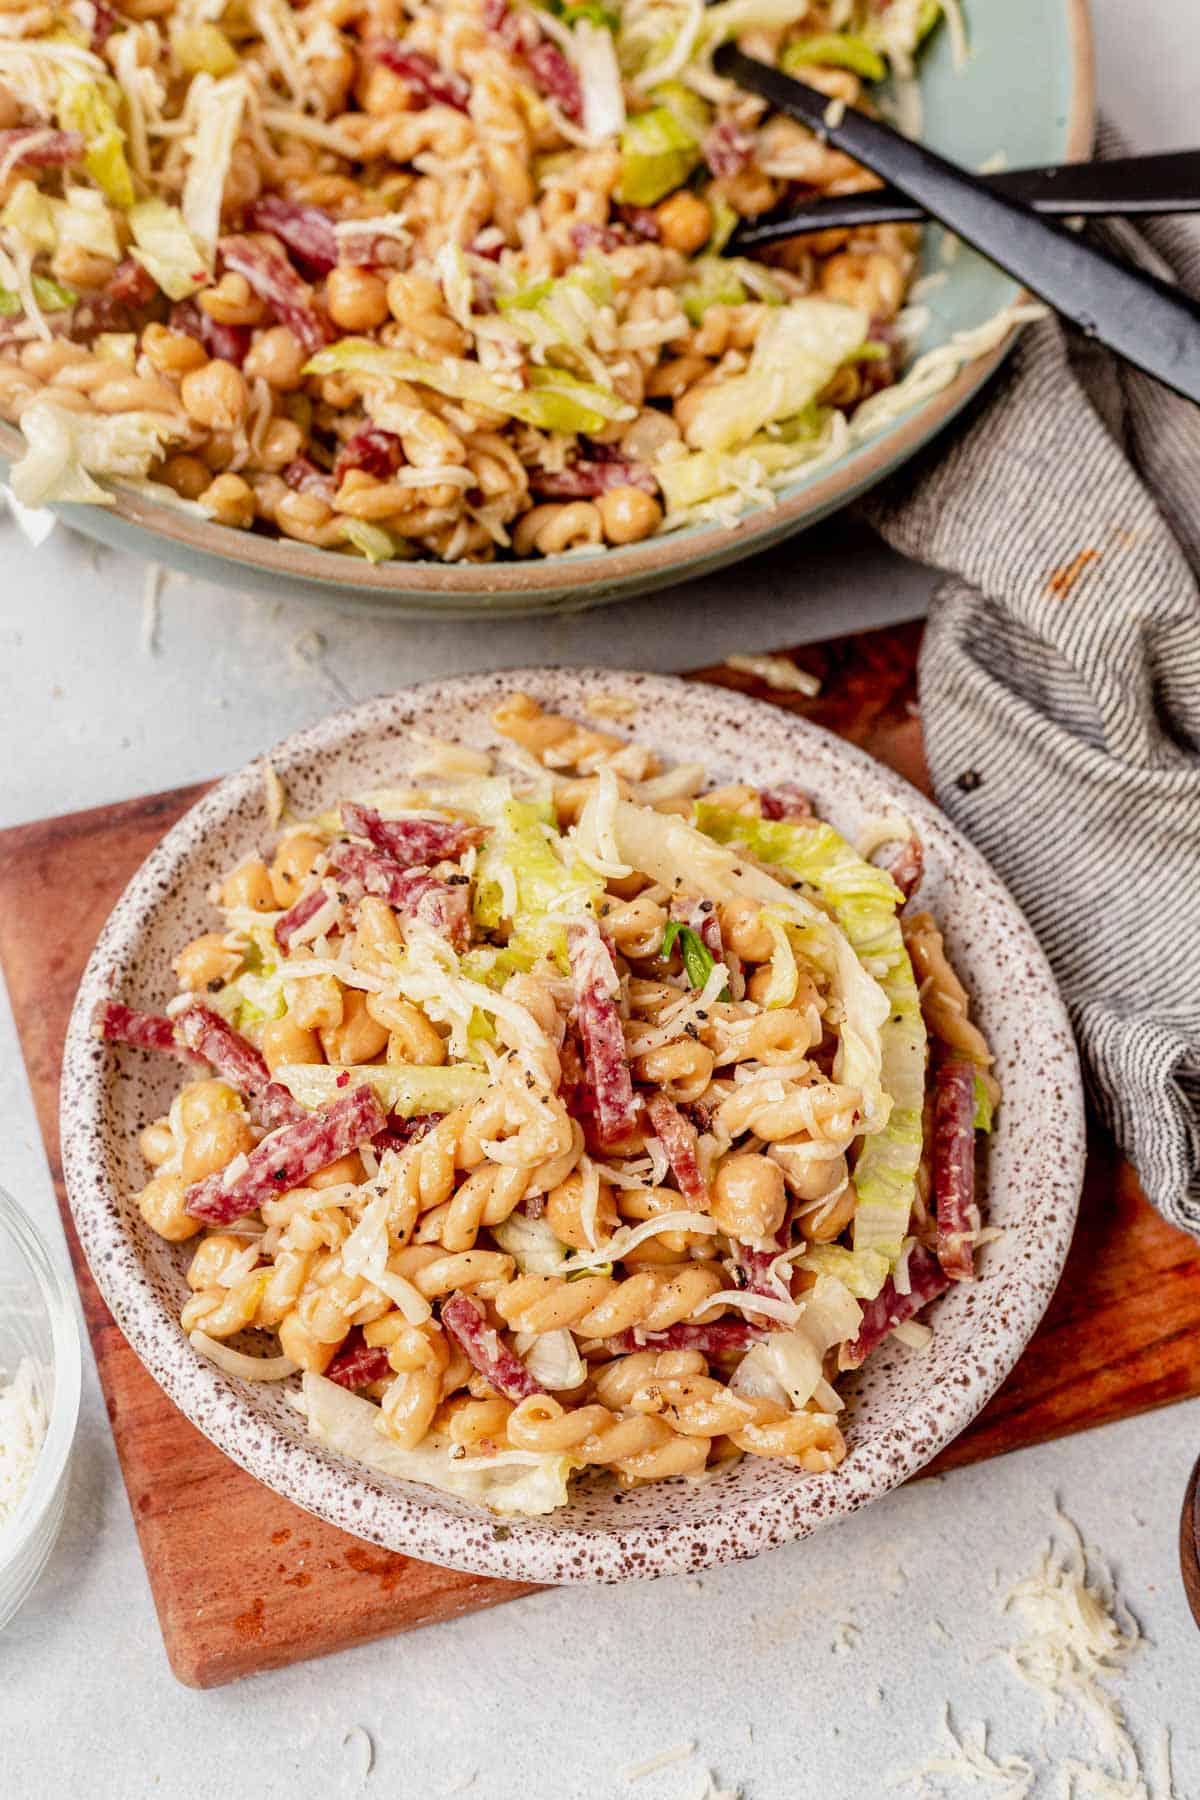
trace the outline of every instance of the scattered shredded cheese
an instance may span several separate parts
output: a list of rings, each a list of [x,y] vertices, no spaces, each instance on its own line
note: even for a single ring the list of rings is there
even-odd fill
[[[696,1746],[693,1740],[665,1750],[623,1770],[623,1777],[626,1783],[632,1784],[651,1774],[676,1763],[687,1759],[694,1754]]]
[[[273,1382],[283,1380],[297,1371],[298,1365],[286,1356],[262,1358],[244,1354],[198,1330],[193,1330],[189,1335],[189,1342],[193,1348],[213,1362],[226,1373],[244,1380]]]
[[[47,1428],[46,1410],[40,1393],[36,1367],[31,1358],[23,1356],[11,1381],[0,1385],[0,1530],[14,1514],[32,1478]]]
[[[922,1798],[933,1794],[927,1782],[930,1776],[956,1780],[975,1787],[986,1787],[997,1793],[1000,1800],[1026,1800],[1031,1793],[1035,1778],[1033,1767],[1023,1758],[1012,1754],[997,1762],[987,1749],[988,1726],[980,1721],[963,1728],[961,1737],[955,1735],[947,1702],[941,1721],[942,1747],[918,1767],[891,1777],[891,1787],[915,1787]]]
[[[365,1783],[372,1771],[374,1763],[374,1746],[370,1735],[362,1725],[354,1725],[347,1730],[343,1738],[343,1749],[353,1743],[357,1746],[361,1746],[358,1779],[360,1783]]]
[[[589,696],[584,705],[584,710],[589,716],[621,722],[628,721],[636,715],[639,705],[631,696],[605,692]]]
[[[821,692],[821,682],[817,677],[802,669],[788,656],[772,655],[735,654],[725,657],[724,666],[736,672],[747,674],[762,681],[773,690],[798,692],[814,698]]]

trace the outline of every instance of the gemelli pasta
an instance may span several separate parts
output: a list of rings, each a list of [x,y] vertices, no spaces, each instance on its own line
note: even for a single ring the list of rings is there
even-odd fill
[[[754,259],[720,254],[736,226],[800,195],[843,194],[876,182],[842,154],[714,74],[712,50],[729,37],[819,84],[836,104],[871,107],[873,82],[906,75],[942,8],[881,0],[514,0],[51,0],[7,10],[0,45],[0,416],[19,424],[27,446],[12,481],[23,502],[109,500],[98,476],[124,477],[236,530],[258,530],[371,561],[421,557],[468,563],[626,545],[699,516],[724,516],[847,446],[855,410],[897,382],[902,338],[895,326],[915,269],[915,227],[812,233]]]
[[[834,1471],[846,1453],[837,1380],[896,1330],[911,1343],[917,1314],[953,1282],[971,1280],[984,1230],[975,1191],[976,1130],[988,1130],[998,1093],[988,1049],[931,915],[905,909],[921,860],[907,822],[883,821],[871,862],[816,816],[798,788],[707,787],[702,767],[663,768],[652,750],[513,693],[496,709],[494,755],[436,746],[410,783],[347,796],[229,872],[213,895],[220,920],[176,955],[179,991],[160,1015],[106,1001],[94,1021],[98,1038],[179,1057],[185,1077],[166,1115],[146,1122],[139,1143],[150,1174],[136,1201],[144,1222],[189,1258],[181,1327],[238,1379],[301,1379],[297,1400],[318,1439],[389,1472],[467,1495],[504,1512],[542,1513],[566,1503],[572,1478],[602,1468],[626,1484],[701,1473],[743,1453],[785,1460],[801,1475]]]

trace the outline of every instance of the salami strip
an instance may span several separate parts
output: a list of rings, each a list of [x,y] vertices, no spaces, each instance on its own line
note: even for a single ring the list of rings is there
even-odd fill
[[[316,276],[328,273],[338,263],[338,247],[332,217],[319,207],[288,200],[276,195],[265,195],[254,202],[247,212],[247,222],[253,229],[268,232],[277,237],[306,273]]]
[[[285,1088],[272,1080],[266,1064],[258,1050],[223,1018],[208,1008],[197,1004],[187,1008],[175,1021],[178,1035],[186,1046],[210,1065],[220,1077],[245,1095],[255,1116],[270,1130],[307,1117],[305,1111]]]
[[[169,321],[172,328],[186,333],[199,341],[212,357],[241,366],[251,346],[252,334],[248,326],[220,324],[192,301],[187,300],[172,307]]]
[[[72,131],[62,131],[33,126],[0,130],[0,165],[10,170],[19,167],[43,168],[69,166],[82,160],[86,146],[82,134]]]
[[[772,820],[786,820],[803,822],[814,818],[809,798],[797,784],[786,783],[761,792],[759,796],[762,818]]]
[[[423,52],[409,48],[401,43],[383,41],[370,44],[369,49],[374,58],[405,81],[415,97],[425,105],[441,103],[464,113],[468,112],[471,88],[465,77],[442,68]]]
[[[568,928],[568,948],[576,992],[575,1015],[583,1059],[583,1090],[594,1105],[596,1132],[602,1144],[617,1143],[633,1135],[639,1124],[639,1105],[633,1091],[621,1019],[605,979],[601,959],[606,960],[613,984],[616,978],[610,954],[594,927],[572,926]]]
[[[460,1345],[473,1366],[481,1372],[498,1393],[516,1401],[545,1391],[487,1321],[486,1315],[476,1300],[460,1290],[442,1305],[441,1323]]]
[[[307,456],[302,455],[294,459],[283,468],[282,477],[286,484],[295,491],[316,493],[332,507],[338,484],[330,473],[322,469]]]
[[[105,1001],[98,1004],[93,1018],[92,1035],[98,1039],[142,1049],[168,1052],[187,1057],[188,1053],[176,1040],[174,1021],[167,1016],[142,1013],[114,1001]]]
[[[263,245],[238,236],[221,239],[220,250],[225,268],[243,276],[253,292],[267,304],[280,323],[288,327],[307,352],[313,354],[322,348],[327,340],[327,326],[313,305],[309,291],[286,259]]]
[[[937,1223],[937,1258],[945,1275],[952,1280],[969,1280],[974,1278],[973,1244],[970,1235],[979,1226],[974,1197],[975,1175],[975,1071],[973,1065],[961,1058],[950,1058],[937,1068],[934,1079],[934,1111],[932,1157],[933,1190]]]
[[[387,853],[404,869],[445,859],[456,859],[471,845],[479,841],[482,834],[479,828],[461,822],[419,818],[384,820],[376,810],[351,802],[342,802],[341,811],[344,829],[367,839],[377,848]]]
[[[681,1193],[696,1205],[707,1209],[709,1202],[708,1190],[700,1168],[697,1151],[698,1137],[696,1130],[664,1094],[655,1092],[646,1102],[646,1109],[656,1136],[660,1140]]]
[[[330,1105],[308,1114],[270,1136],[249,1153],[238,1174],[226,1185],[227,1171],[209,1177],[187,1190],[186,1209],[190,1215],[212,1225],[224,1225],[260,1207],[265,1201],[302,1183],[310,1175],[377,1136],[385,1127],[385,1117],[372,1088],[366,1083]]]
[[[417,920],[443,936],[458,949],[466,949],[470,936],[469,885],[443,882],[422,868],[406,869],[385,852],[350,843],[338,843],[330,852],[331,864],[339,876],[358,886],[365,892],[384,899],[405,917]]]
[[[923,846],[918,838],[908,838],[899,844],[891,860],[886,866],[892,879],[903,894],[907,901],[920,884],[923,874]]]
[[[396,435],[377,426],[368,425],[353,434],[342,447],[335,460],[333,475],[335,486],[340,485],[346,473],[352,470],[362,470],[380,480],[386,480],[404,461],[401,441]]]
[[[295,902],[276,922],[274,929],[275,940],[281,949],[288,951],[297,932],[321,911],[329,897],[323,886],[318,885]]]
[[[911,1292],[903,1295],[897,1291],[893,1277],[889,1276],[876,1298],[864,1306],[859,1335],[853,1342],[843,1345],[839,1357],[839,1367],[844,1370],[858,1368],[896,1325],[911,1319],[949,1287],[949,1280],[936,1259],[921,1246],[915,1246],[910,1253],[907,1266]]]
[[[353,1391],[360,1389],[385,1378],[392,1372],[386,1348],[366,1345],[361,1327],[354,1327],[325,1370],[326,1379]]]
[[[442,1121],[442,1115],[430,1113],[414,1115],[408,1118],[395,1114],[390,1115],[386,1128],[372,1139],[372,1148],[380,1154],[387,1150],[399,1151],[422,1138]]]
[[[619,457],[597,460],[580,457],[559,472],[530,470],[531,485],[538,494],[554,498],[584,498],[593,497],[614,488],[632,486],[651,494],[657,494],[657,484],[648,466],[632,459]]]
[[[484,0],[484,25],[499,37],[505,48],[524,61],[540,91],[557,102],[568,119],[580,124],[583,117],[583,93],[579,77],[560,49],[547,37],[529,14],[513,12],[503,0]]]
[[[754,149],[755,138],[728,120],[713,125],[703,137],[701,146],[704,159],[713,175],[717,177],[733,177],[740,173],[750,159]]]
[[[766,1328],[740,1320],[721,1320],[706,1324],[680,1323],[659,1331],[640,1331],[636,1327],[605,1340],[605,1348],[611,1354],[622,1355],[645,1349],[682,1350],[698,1350],[710,1357],[743,1350],[753,1343],[764,1339],[768,1334]]]

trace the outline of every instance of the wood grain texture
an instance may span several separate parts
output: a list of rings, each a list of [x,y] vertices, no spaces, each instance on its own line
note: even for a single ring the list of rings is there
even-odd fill
[[[523,1585],[455,1573],[366,1545],[297,1509],[232,1464],[175,1409],[141,1365],[112,1320],[80,1255],[63,1192],[57,1125],[57,1091],[66,1021],[83,964],[119,891],[164,831],[205,790],[193,787],[0,832],[0,951],[128,1494],[170,1663],[180,1680],[205,1687],[474,1610],[531,1591]],[[983,1414],[932,1466],[941,1471],[1200,1392],[1200,1249],[1150,1210],[1132,1173],[1107,1142],[1097,1140],[1090,1160],[1080,1227],[1058,1294],[1023,1360]],[[927,788],[914,683],[920,626],[908,625],[801,649],[795,659],[825,683],[817,700],[774,694],[725,668],[700,671],[696,678],[745,690],[829,727]]]

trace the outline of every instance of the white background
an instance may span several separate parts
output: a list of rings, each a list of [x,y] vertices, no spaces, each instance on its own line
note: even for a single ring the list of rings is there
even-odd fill
[[[990,1719],[995,1751],[1029,1753],[1042,1772],[1038,1795],[1057,1793],[1063,1756],[1090,1752],[1085,1734],[1044,1733],[1039,1704],[990,1653],[1013,1636],[991,1590],[1028,1572],[1049,1529],[1056,1494],[1113,1561],[1148,1638],[1117,1688],[1140,1740],[1173,1726],[1177,1800],[1200,1800],[1200,1646],[1181,1595],[1176,1552],[1178,1512],[1189,1466],[1200,1447],[1200,1402],[911,1487],[814,1540],[688,1581],[548,1593],[464,1620],[202,1695],[178,1687],[168,1670],[88,1353],[84,1406],[65,1532],[39,1590],[0,1640],[0,1793],[7,1797],[263,1796],[302,1800],[363,1794],[417,1800],[458,1791],[487,1800],[691,1800],[704,1765],[750,1800],[876,1800],[934,1744],[944,1698],[960,1722]],[[375,623],[301,603],[287,608],[173,579],[164,588],[158,653],[142,643],[143,566],[59,533],[36,555],[0,525],[0,817],[6,823],[115,799],[230,769],[334,705],[429,675],[533,661],[586,661],[670,669],[920,613],[931,578],[875,546],[858,526],[840,520],[774,554],[695,586],[567,621],[475,627]],[[1200,74],[1200,9],[1194,0],[1095,0],[1101,103],[1142,149],[1194,142]],[[0,1177],[59,1242],[55,1209],[8,1014],[0,1016]],[[626,1788],[623,1766],[690,1740],[698,1756]],[[361,1740],[342,1741],[359,1724],[375,1741],[375,1771],[360,1783]]]

